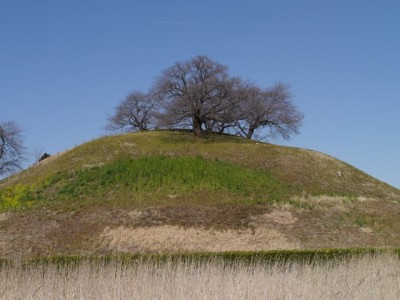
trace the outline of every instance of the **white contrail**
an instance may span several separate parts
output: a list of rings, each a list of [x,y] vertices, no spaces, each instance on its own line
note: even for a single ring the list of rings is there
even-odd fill
[[[170,21],[158,20],[154,22],[157,22],[155,23],[166,24],[172,25],[185,26],[201,26],[201,24],[192,23],[180,22]]]

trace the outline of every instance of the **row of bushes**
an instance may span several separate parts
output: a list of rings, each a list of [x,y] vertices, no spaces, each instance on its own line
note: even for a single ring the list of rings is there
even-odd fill
[[[400,257],[400,249],[353,248],[355,249],[330,249],[308,250],[284,250],[268,251],[246,252],[191,253],[159,254],[129,254],[113,255],[91,256],[58,256],[40,257],[28,260],[23,263],[25,266],[40,265],[55,265],[59,267],[69,266],[70,267],[78,266],[83,263],[88,263],[96,266],[107,265],[111,263],[118,263],[124,265],[128,265],[146,262],[153,263],[157,265],[169,262],[173,263],[178,262],[200,264],[215,261],[230,265],[238,263],[251,264],[290,264],[294,263],[307,264],[323,263],[338,260],[346,260],[365,255],[376,255],[386,253],[394,254]],[[0,262],[1,267],[11,262],[3,259]]]

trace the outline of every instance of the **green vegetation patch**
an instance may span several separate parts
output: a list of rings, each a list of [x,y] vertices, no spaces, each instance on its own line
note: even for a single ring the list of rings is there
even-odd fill
[[[248,205],[289,201],[290,197],[297,193],[295,188],[287,184],[283,184],[273,176],[264,171],[239,166],[215,159],[206,160],[199,156],[189,157],[146,156],[135,159],[126,159],[116,160],[104,165],[93,166],[77,170],[65,171],[60,171],[50,178],[31,185],[17,185],[8,187],[0,191],[0,210],[25,208],[41,204],[57,203],[62,202],[66,205],[75,203],[86,204],[102,203],[149,204],[189,203],[202,204],[235,204]]]
[[[238,263],[247,264],[290,264],[295,263],[306,264],[325,263],[333,261],[339,261],[348,260],[366,255],[377,255],[386,253],[395,254],[400,258],[400,249],[353,248],[348,249],[329,249],[307,250],[284,250],[264,251],[222,252],[184,253],[141,254],[108,255],[100,256],[60,256],[40,257],[26,261],[24,265],[55,265],[60,267],[71,266],[78,266],[84,263],[89,263],[95,265],[107,265],[111,263],[119,263],[123,265],[127,265],[146,262],[158,265],[165,263],[180,263],[199,264],[208,263],[212,261],[218,261],[228,265],[234,265]]]
[[[200,157],[180,157],[150,156],[136,159],[122,160],[115,161],[103,166],[97,166],[72,172],[59,173],[51,180],[51,185],[57,187],[54,197],[58,199],[66,199],[89,198],[101,200],[139,200],[151,202],[155,200],[165,200],[177,197],[178,199],[191,198],[208,203],[217,202],[223,199],[229,202],[237,200],[246,200],[253,203],[282,201],[293,193],[293,189],[288,185],[281,184],[272,176],[262,171],[242,167],[218,160],[206,160]]]
[[[0,212],[11,209],[17,209],[30,206],[31,197],[31,187],[26,185],[18,184],[17,185],[8,187],[0,190]]]
[[[209,164],[217,165],[216,161],[224,162],[238,167],[234,171],[250,169],[259,171],[271,183],[284,189],[279,195],[268,194],[270,198],[282,199],[281,194],[293,194],[300,190],[306,195],[323,195],[373,198],[399,200],[400,191],[381,182],[345,163],[316,151],[281,146],[265,143],[258,143],[234,136],[211,134],[198,138],[189,133],[175,132],[146,131],[105,137],[81,145],[63,153],[55,155],[20,173],[0,181],[0,189],[20,184],[28,188],[29,192],[45,199],[65,199],[70,196],[76,196],[79,192],[76,187],[85,183],[86,177],[92,176],[88,170],[95,173],[105,171],[113,172],[125,167],[130,160],[142,160],[146,157],[154,161],[170,158],[186,157],[198,159],[200,157],[206,159]],[[114,184],[122,191],[110,190],[109,196],[102,196],[104,190],[95,188],[97,193],[90,199],[103,200],[128,199],[148,203],[149,189],[161,186],[157,181],[172,181],[170,190],[173,195],[175,186],[184,181],[186,187],[177,187],[175,191],[185,192],[186,202],[189,197],[197,202],[202,198],[196,196],[195,188],[199,188],[204,181],[197,181],[190,188],[190,178],[179,181],[182,177],[176,174],[168,174],[167,177],[159,177],[146,183],[137,183],[135,188],[141,191],[132,196],[133,192],[128,190],[125,185],[131,186],[132,181]],[[206,182],[208,197],[212,199],[219,197],[224,201],[234,199],[228,193],[235,193],[248,189],[248,185],[239,184],[232,188],[233,184],[222,184],[225,195],[221,190],[221,181],[210,184]],[[147,168],[143,171],[153,172],[168,166],[164,163]],[[152,191],[150,201],[161,200],[161,190],[157,195]],[[8,207],[21,207],[12,200]],[[102,181],[106,185],[111,182],[108,177]],[[65,187],[62,193],[58,195],[58,188]],[[81,183],[77,182],[76,175],[80,176]],[[183,168],[179,165],[171,171]],[[20,203],[28,197],[22,196]],[[192,191],[191,196],[187,192],[188,188]],[[188,176],[198,174],[188,172]],[[237,195],[237,200],[244,195]],[[226,167],[221,173],[226,172]],[[121,177],[126,176],[121,172]]]
[[[7,266],[11,266],[12,264],[13,263],[9,260],[0,258],[0,271],[1,269],[2,268]]]

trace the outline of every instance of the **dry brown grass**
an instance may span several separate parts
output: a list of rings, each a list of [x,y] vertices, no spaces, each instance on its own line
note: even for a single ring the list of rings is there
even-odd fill
[[[309,209],[288,205],[275,205],[250,207],[234,206],[194,206],[186,205],[143,207],[118,207],[96,206],[67,211],[50,210],[44,209],[38,211],[10,212],[0,215],[0,258],[8,258],[15,259],[58,254],[69,255],[93,255],[124,252],[197,251],[225,251],[289,249],[352,248],[356,247],[395,248],[400,247],[400,227],[398,217],[400,213],[400,207],[397,202],[346,198],[342,197],[322,197],[307,199],[314,207]]]
[[[52,266],[40,266],[24,268],[14,267],[5,267],[0,270],[0,299],[168,299],[310,299],[363,299],[400,299],[400,263],[397,257],[386,255],[375,257],[368,256],[353,259],[349,262],[335,262],[313,265],[280,265],[268,266],[259,264],[252,266],[237,263],[229,267],[217,261],[211,261],[202,265],[180,262],[160,264],[158,267],[150,263],[141,263],[129,267],[117,264],[112,264],[105,266],[92,266],[84,264],[76,268],[59,268]]]
[[[294,241],[291,241],[277,230],[264,228],[240,230],[218,230],[199,228],[183,228],[178,226],[164,225],[164,226],[133,228],[122,226],[114,229],[106,228],[100,237],[101,241],[102,247],[113,252],[186,252],[210,252],[233,251],[254,251],[270,249],[289,249],[300,248],[300,245]]]
[[[2,221],[6,221],[9,217],[9,213],[0,213],[0,223]]]

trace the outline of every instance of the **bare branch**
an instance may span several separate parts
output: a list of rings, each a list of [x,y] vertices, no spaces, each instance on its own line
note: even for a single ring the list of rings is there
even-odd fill
[[[292,135],[298,134],[303,117],[293,103],[289,87],[281,82],[267,89],[263,89],[238,77],[231,77],[227,71],[227,67],[212,60],[205,56],[196,56],[190,60],[176,63],[162,72],[158,79],[154,83],[150,93],[146,94],[135,92],[129,95],[116,109],[115,114],[109,117],[108,129],[126,131],[145,130],[151,127],[160,128],[192,128],[194,135],[200,135],[204,131],[235,133],[250,139],[254,136],[255,130],[262,129],[270,138],[281,137],[288,140]]]
[[[35,148],[33,151],[34,163],[38,163],[40,159],[44,153],[44,149],[42,148],[38,149],[40,148]]]
[[[155,113],[159,106],[159,101],[158,97],[149,93],[145,94],[137,91],[134,91],[127,96],[115,109],[114,115],[108,116],[108,123],[106,127],[107,130],[116,131],[124,131],[124,132],[140,130],[146,130],[155,125]]]
[[[22,164],[25,159],[25,148],[23,144],[23,136],[22,131],[16,123],[12,121],[0,123],[0,176],[10,174],[14,172],[19,169],[22,169]]]
[[[248,95],[242,103],[235,126],[236,132],[250,139],[258,128],[267,128],[267,136],[272,138],[281,137],[288,140],[294,134],[298,134],[304,116],[297,109],[293,103],[290,91],[288,86],[282,83],[278,83],[268,89],[264,90],[254,86],[246,89],[244,93]]]
[[[213,61],[205,56],[198,56],[187,62],[179,62],[164,71],[156,83],[154,88],[158,94],[162,95],[164,100],[163,114],[160,118],[162,126],[171,125],[177,125],[183,122],[190,120],[195,135],[200,135],[202,130],[202,125],[211,122],[216,121],[221,114],[232,104],[232,97],[229,97],[232,79],[227,75],[227,67]]]

